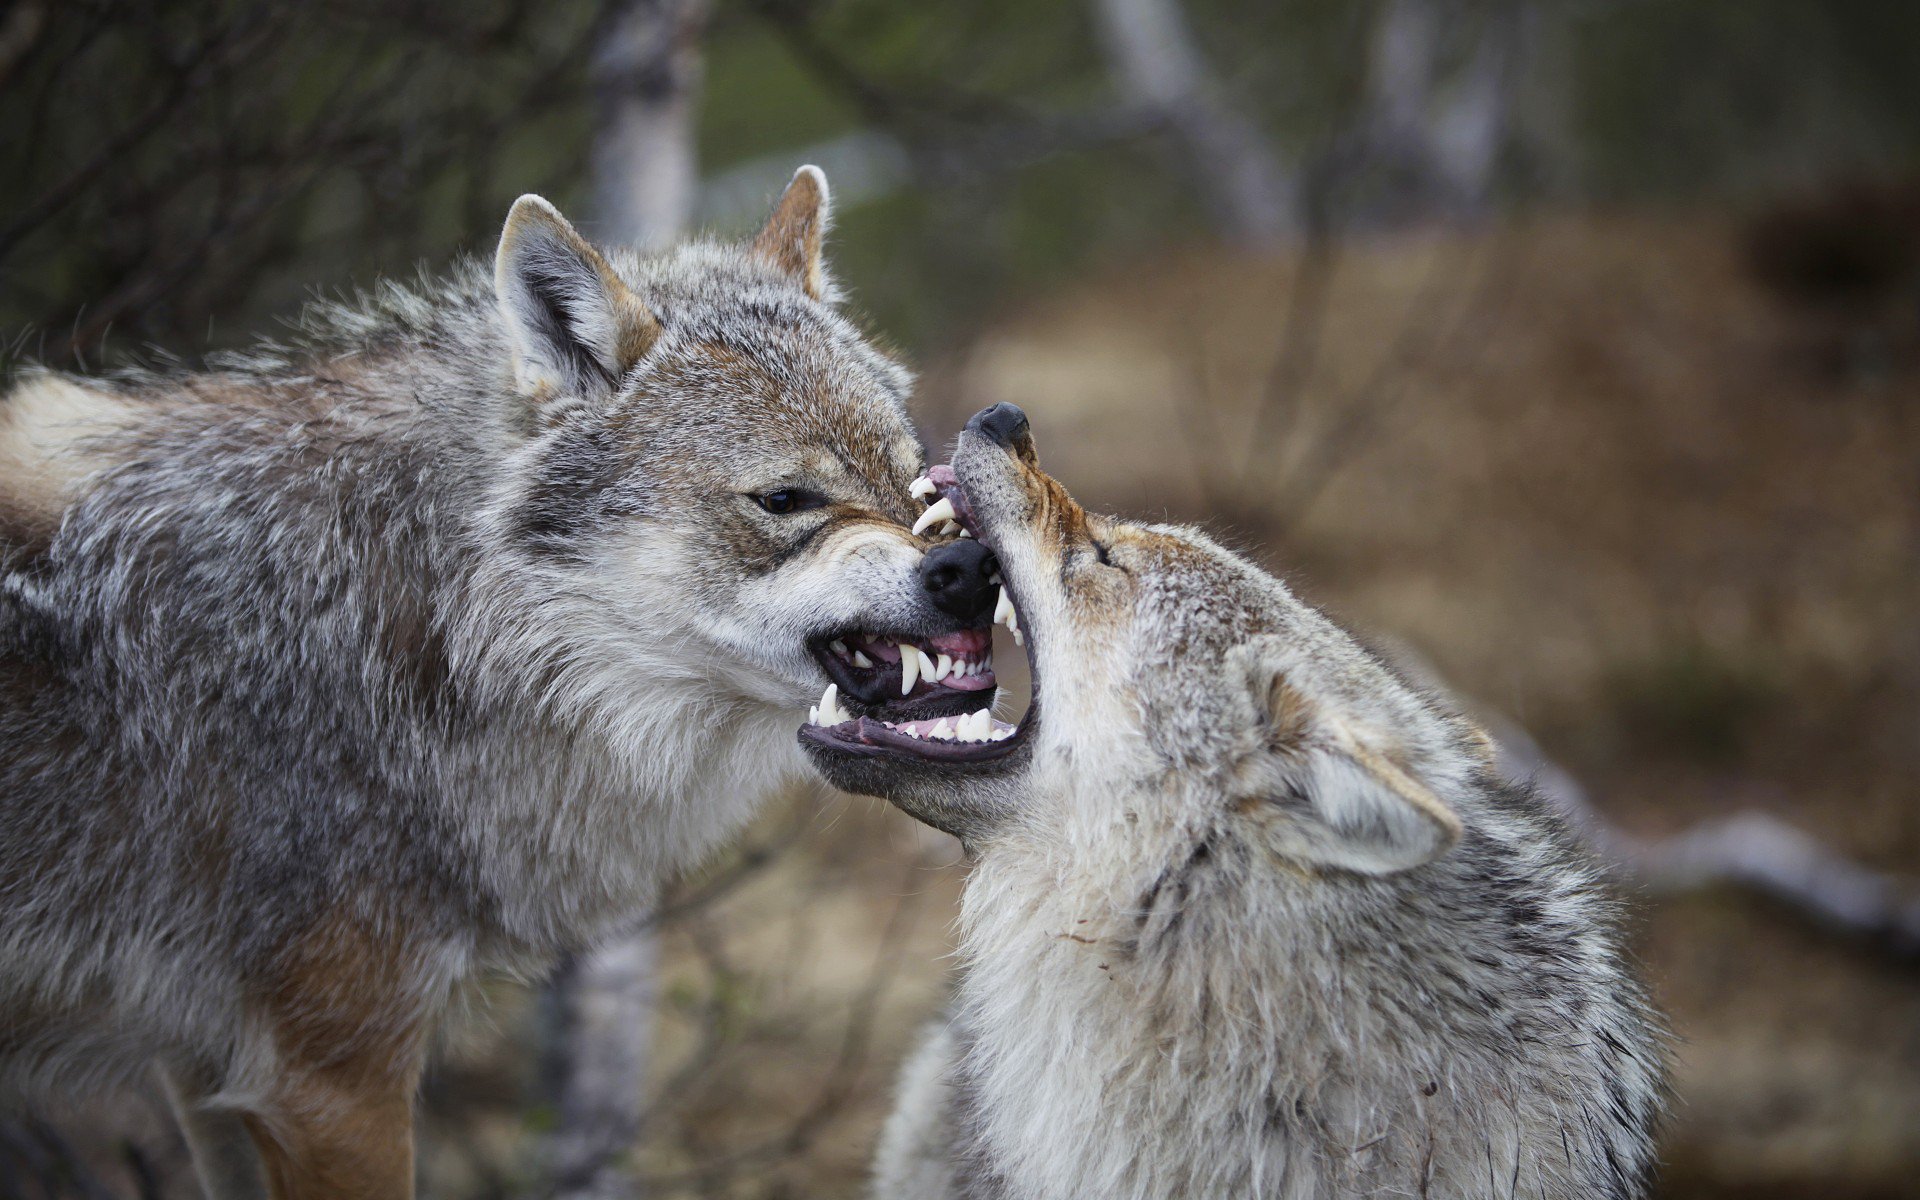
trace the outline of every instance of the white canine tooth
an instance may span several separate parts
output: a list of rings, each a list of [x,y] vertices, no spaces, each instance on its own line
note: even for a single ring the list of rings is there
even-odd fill
[[[936,681],[944,680],[953,674],[955,665],[952,658],[943,652],[938,657],[935,664],[935,669],[933,677]]]
[[[964,532],[964,527],[956,521],[948,521],[943,524],[940,532],[944,535],[949,536],[955,536]]]
[[[992,730],[992,717],[989,709],[979,709],[973,715],[971,735],[974,741],[984,741],[989,738]]]
[[[951,739],[956,735],[950,728],[947,719],[941,718],[934,726],[928,736],[939,739]]]
[[[912,691],[919,678],[921,657],[915,647],[903,642],[899,643],[902,671],[902,682],[901,695],[907,695]]]
[[[840,709],[837,699],[838,693],[837,684],[830,682],[824,692],[818,707],[822,722],[833,726],[852,719]]]
[[[971,538],[974,536],[971,531],[963,526],[960,529],[958,536],[964,538]]]
[[[910,487],[910,494],[917,499],[923,499],[934,494],[937,488],[928,476],[924,475],[914,480]]]
[[[855,666],[862,668],[870,668],[873,662],[862,652],[857,650],[853,652],[852,660]]]
[[[837,654],[844,656],[849,652],[846,643],[842,640],[836,639],[830,643],[830,648]]]
[[[937,680],[936,669],[936,663],[922,650],[916,649],[915,653],[918,659],[919,673],[921,677],[930,681]]]
[[[808,714],[808,724],[816,726],[820,724],[817,706],[810,706]]]
[[[954,520],[956,514],[950,499],[942,497],[923,512],[912,528],[912,534],[917,535],[939,522]]]
[[[1013,606],[1003,586],[999,592],[992,623],[999,624],[1009,621],[1014,611]]]

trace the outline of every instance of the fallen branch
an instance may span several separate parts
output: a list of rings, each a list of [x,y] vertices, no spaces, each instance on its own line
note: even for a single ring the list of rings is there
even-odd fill
[[[1703,822],[1684,832],[1662,839],[1641,839],[1620,829],[1600,814],[1585,786],[1546,755],[1524,730],[1501,718],[1488,722],[1499,749],[1501,769],[1508,777],[1527,780],[1586,834],[1594,849],[1646,892],[1670,897],[1727,885],[1759,894],[1822,927],[1863,940],[1902,960],[1920,961],[1920,889],[1851,860],[1809,834],[1768,813],[1753,808]]]

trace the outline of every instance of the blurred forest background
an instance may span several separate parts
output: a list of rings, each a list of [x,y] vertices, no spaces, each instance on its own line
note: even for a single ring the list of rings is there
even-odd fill
[[[1920,6],[1905,0],[999,0],[947,5],[895,0],[228,0],[15,0],[0,14],[0,363],[86,368],[240,346],[296,315],[302,300],[490,249],[513,197],[539,190],[597,238],[655,244],[691,230],[744,235],[799,162],[825,166],[838,202],[832,259],[859,312],[922,369],[917,416],[936,449],[980,405],[1012,399],[1030,411],[1049,467],[1092,504],[1207,522],[1466,702],[1555,801],[1574,808],[1639,902],[1638,947],[1681,1041],[1663,1197],[1920,1197],[1920,207]],[[501,983],[440,1057],[425,1094],[421,1178],[426,1196],[832,1197],[856,1194],[907,1038],[937,1007],[961,865],[954,845],[874,803],[807,789],[777,804],[737,851],[687,883],[644,932],[543,990]],[[183,1150],[154,1094],[0,1122],[0,1197],[194,1196]]]

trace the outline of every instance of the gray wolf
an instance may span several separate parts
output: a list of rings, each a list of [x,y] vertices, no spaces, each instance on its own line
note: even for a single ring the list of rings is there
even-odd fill
[[[1005,593],[998,610],[1024,630],[1036,679],[1034,703],[1016,728],[991,716],[984,744],[930,737],[926,725],[865,717],[808,726],[801,735],[817,768],[842,788],[883,797],[924,822],[959,836],[976,858],[963,897],[956,997],[908,1065],[877,1159],[876,1194],[889,1200],[1356,1196],[1643,1197],[1664,1097],[1663,1039],[1622,950],[1606,888],[1558,820],[1493,772],[1487,738],[1436,698],[1422,695],[1281,583],[1194,530],[1089,515],[1039,469],[1025,416],[1001,404],[970,422],[950,466],[930,473],[940,500],[995,555]]]
[[[399,1197],[411,1192],[411,1096],[430,1033],[465,983],[485,971],[530,972],[634,920],[665,880],[737,831],[769,788],[804,769],[792,729],[826,684],[837,712],[952,713],[992,681],[978,571],[927,575],[930,563],[977,564],[983,552],[950,542],[935,555],[907,528],[921,508],[908,491],[925,462],[904,409],[910,376],[841,315],[821,251],[829,214],[825,178],[805,167],[749,244],[690,244],[653,258],[593,247],[537,196],[514,205],[494,260],[313,310],[298,341],[214,360],[206,370],[146,369],[105,380],[32,374],[0,400],[0,1092],[37,1098],[120,1081],[159,1065],[214,1195]],[[950,665],[903,678],[924,652]]]

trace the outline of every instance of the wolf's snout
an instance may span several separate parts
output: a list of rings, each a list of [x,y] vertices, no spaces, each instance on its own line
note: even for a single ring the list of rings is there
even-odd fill
[[[964,538],[934,546],[925,556],[919,568],[921,581],[935,607],[963,621],[972,622],[985,616],[996,591],[989,579],[996,569],[996,561],[992,553],[975,540]]]
[[[1015,404],[1001,402],[984,409],[974,415],[967,423],[967,429],[1004,448],[1018,450],[1022,442],[1030,442],[1030,427],[1027,415]]]

